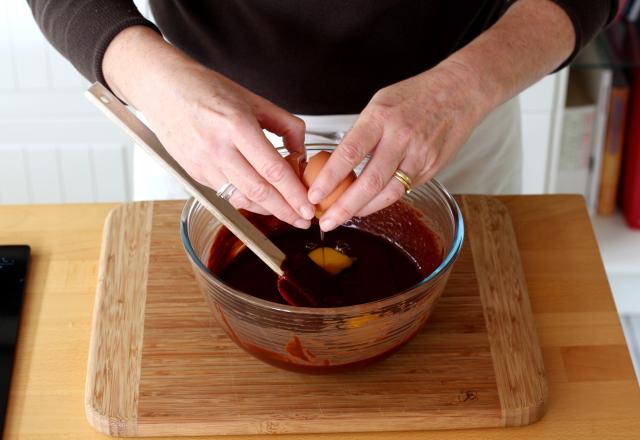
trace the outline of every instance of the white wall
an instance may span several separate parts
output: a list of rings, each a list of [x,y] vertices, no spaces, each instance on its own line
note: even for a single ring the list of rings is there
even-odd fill
[[[0,203],[52,203],[126,200],[131,196],[130,172],[130,141],[87,101],[82,94],[88,84],[61,55],[52,48],[41,34],[24,0],[1,0],[0,5],[0,104]]]

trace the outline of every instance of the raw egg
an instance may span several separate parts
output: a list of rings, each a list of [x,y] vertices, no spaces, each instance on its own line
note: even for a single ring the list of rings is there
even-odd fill
[[[331,275],[337,275],[342,271],[352,266],[353,262],[353,259],[337,250],[333,248],[325,247],[320,247],[311,251],[308,255],[311,260]]]
[[[330,157],[330,152],[322,151],[310,158],[307,164],[302,177],[303,181],[307,187],[310,187],[317,177],[320,171]],[[316,217],[320,217],[346,190],[356,179],[355,173],[352,170],[339,185],[334,190],[331,194],[330,194],[316,206]]]

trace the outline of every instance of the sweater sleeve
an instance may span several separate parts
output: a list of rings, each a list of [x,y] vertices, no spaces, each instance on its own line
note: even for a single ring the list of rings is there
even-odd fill
[[[99,81],[106,85],[102,70],[102,61],[108,45],[118,33],[129,26],[140,25],[147,26],[159,32],[155,25],[143,17],[137,9],[132,0],[27,0],[36,21],[45,36],[56,49],[74,65],[76,69],[90,81]]]
[[[575,58],[582,48],[586,46],[597,34],[613,21],[619,5],[619,0],[551,0],[563,9],[569,17],[573,25],[575,32],[575,46],[572,54],[558,67],[557,71],[568,65]]]

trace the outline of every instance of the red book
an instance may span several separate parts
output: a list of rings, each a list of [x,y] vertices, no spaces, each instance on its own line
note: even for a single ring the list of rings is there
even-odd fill
[[[631,71],[632,78],[631,83],[630,112],[628,120],[628,129],[627,142],[623,162],[623,176],[621,192],[622,210],[625,219],[628,225],[633,228],[640,228],[640,68],[636,68]]]

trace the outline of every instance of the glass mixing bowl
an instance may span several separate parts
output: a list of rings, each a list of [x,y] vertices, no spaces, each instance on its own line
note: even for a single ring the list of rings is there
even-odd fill
[[[464,234],[462,217],[456,202],[442,185],[433,180],[412,190],[410,194],[403,196],[401,203],[408,204],[424,215],[421,218],[436,235],[443,250],[443,260],[435,270],[409,289],[381,300],[357,305],[331,308],[311,308],[290,306],[266,301],[234,289],[209,271],[206,264],[214,238],[221,225],[205,208],[193,199],[189,200],[182,211],[180,228],[182,241],[200,288],[219,324],[237,345],[260,360],[284,369],[310,373],[331,373],[365,365],[390,355],[410,340],[422,329],[442,292],[452,267],[461,249]],[[390,237],[412,254],[411,247],[420,244],[419,237],[402,238]],[[321,150],[331,151],[335,145],[306,145],[309,156]],[[375,232],[375,222],[365,221],[357,226]],[[398,231],[412,226],[399,223]]]

